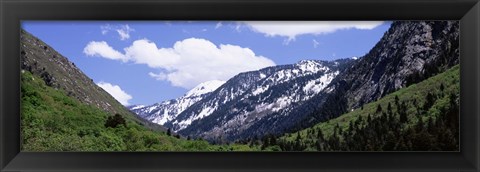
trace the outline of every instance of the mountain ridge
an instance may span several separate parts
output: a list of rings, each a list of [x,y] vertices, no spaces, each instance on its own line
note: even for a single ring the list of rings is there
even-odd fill
[[[151,129],[161,131],[166,131],[166,128],[160,125],[148,121],[138,116],[122,105],[112,96],[95,83],[77,67],[65,57],[59,53],[54,49],[44,42],[22,29],[20,37],[21,45],[20,47],[21,69],[28,71],[35,75],[40,76],[48,86],[58,89],[64,90],[68,96],[76,99],[85,104],[94,106],[113,115],[118,113],[125,117],[133,120]]]
[[[141,117],[151,121],[155,123],[163,125],[163,124],[174,119],[184,110],[193,104],[197,102],[222,85],[225,81],[216,80],[212,80],[201,83],[195,87],[188,91],[182,96],[176,99],[167,100],[162,102],[151,105],[145,106],[147,105],[133,106],[129,107],[129,109]]]
[[[199,114],[208,114],[200,120],[192,120],[187,122],[188,126],[185,127],[175,128],[175,124],[182,123],[175,121],[166,124],[165,126],[173,129],[181,134],[188,135],[193,137],[201,135],[208,139],[214,139],[214,137],[221,137],[222,133],[227,132],[231,132],[241,137],[242,133],[248,130],[247,128],[255,123],[264,123],[265,119],[260,119],[278,112],[278,120],[283,120],[282,116],[291,106],[295,106],[302,101],[310,98],[310,95],[316,94],[322,89],[320,85],[327,85],[330,80],[344,68],[344,64],[347,64],[352,61],[348,59],[342,59],[335,61],[307,60],[301,61],[295,64],[269,67],[256,71],[246,72],[238,74],[203,100],[195,104],[183,112],[179,116],[180,120]],[[214,128],[213,125],[206,124],[208,127],[201,130],[194,126],[203,125],[207,123],[213,124],[218,120],[222,124],[234,125],[239,127],[230,127],[218,125]],[[197,133],[193,134],[188,132],[197,132],[204,130],[210,130],[203,134]],[[317,83],[318,86],[308,85],[309,82]],[[289,99],[290,95],[297,96],[293,99]],[[299,83],[304,83],[305,87]],[[238,136],[233,136],[230,140]]]
[[[336,117],[350,110],[358,108],[365,104],[376,100],[396,90],[421,81],[444,71],[459,63],[458,39],[459,41],[458,21],[436,21],[432,22],[418,21],[394,21],[390,28],[370,51],[363,56],[333,61],[309,60],[302,60],[295,64],[274,66],[255,71],[243,72],[233,77],[220,87],[189,107],[179,114],[176,118],[164,123],[165,126],[183,135],[195,138],[202,138],[213,141],[232,141],[260,137],[269,134],[275,135],[284,132],[296,131]],[[335,63],[342,64],[335,69]]]

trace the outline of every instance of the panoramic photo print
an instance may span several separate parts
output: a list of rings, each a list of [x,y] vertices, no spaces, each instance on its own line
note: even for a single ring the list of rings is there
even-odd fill
[[[21,87],[21,150],[29,152],[98,151],[184,151],[359,151],[459,151],[460,82],[459,21],[22,21],[20,35]]]

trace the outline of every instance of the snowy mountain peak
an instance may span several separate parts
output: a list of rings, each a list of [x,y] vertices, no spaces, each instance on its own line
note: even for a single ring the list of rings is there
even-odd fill
[[[354,56],[352,57],[351,58],[351,59],[356,60],[359,58],[355,56]]]
[[[199,101],[210,93],[212,92],[225,83],[225,81],[213,80],[212,81],[208,81],[200,84],[188,92],[183,96],[176,99],[168,100],[162,102],[147,106],[142,105],[130,107],[130,111],[131,110],[141,117],[151,121],[162,125],[174,119],[182,112],[193,104]]]
[[[329,69],[323,65],[321,61],[313,60],[300,60],[296,65],[298,68],[299,69],[303,71],[303,72],[314,73],[325,70]]]
[[[296,64],[299,65],[318,65],[319,64],[317,60],[301,60]]]
[[[185,94],[185,97],[190,97],[199,96],[214,91],[219,87],[225,83],[225,81],[216,80],[212,80],[200,84],[198,85],[194,88],[189,91]]]
[[[146,106],[144,105],[133,105],[127,108],[131,109],[129,110],[134,110],[143,108]]]

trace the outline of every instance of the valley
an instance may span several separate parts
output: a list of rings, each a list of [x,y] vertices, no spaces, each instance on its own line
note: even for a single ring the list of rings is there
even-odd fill
[[[302,60],[293,64],[277,65],[239,73],[226,80],[212,80],[201,83],[177,98],[147,105],[122,105],[111,95],[97,85],[72,62],[36,37],[23,30],[21,38],[22,98],[22,150],[27,151],[455,151],[459,150],[459,124],[460,88],[459,43],[458,21],[394,21],[375,46],[365,55],[353,58],[340,58],[333,60]]]

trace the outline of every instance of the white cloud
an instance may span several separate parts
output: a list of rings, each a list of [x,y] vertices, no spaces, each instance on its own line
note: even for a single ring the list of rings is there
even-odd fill
[[[87,45],[82,52],[88,56],[94,56],[103,57],[109,59],[116,60],[120,60],[124,62],[128,61],[127,60],[125,56],[121,53],[115,50],[104,41],[98,42],[92,41],[87,44]]]
[[[217,29],[221,27],[222,27],[222,22],[218,22],[215,27],[215,29]]]
[[[296,40],[295,39],[296,36],[307,34],[311,34],[315,35],[326,34],[332,33],[339,30],[350,29],[356,29],[369,30],[377,27],[381,25],[384,21],[247,21],[245,22],[241,22],[248,26],[253,31],[265,34],[266,36],[273,37],[277,36],[286,37],[288,41]]]
[[[101,26],[100,27],[102,35],[106,35],[109,31],[116,31],[119,36],[120,40],[126,40],[130,38],[130,32],[136,31],[128,25],[121,25],[113,26],[109,24],[106,24]]]
[[[256,70],[266,67],[276,65],[273,61],[265,57],[256,55],[251,49],[234,45],[224,44],[217,46],[208,40],[195,38],[189,38],[175,43],[171,48],[158,48],[156,44],[150,41],[145,39],[134,41],[132,45],[124,49],[123,58],[113,58],[106,56],[101,56],[102,53],[92,52],[89,53],[99,55],[102,57],[114,60],[126,60],[138,64],[143,64],[147,65],[151,68],[160,70],[163,72],[157,73],[150,72],[148,75],[158,80],[168,80],[172,85],[189,89],[203,82],[213,80],[226,80],[241,72]]]
[[[313,39],[313,47],[316,48],[317,48],[319,44],[320,44],[317,40]]]
[[[239,25],[238,24],[235,28],[235,29],[237,32],[241,32],[241,26]]]
[[[130,28],[129,25],[125,25],[121,26],[118,30],[117,28],[116,30],[119,35],[121,40],[125,40],[130,38],[130,32],[134,31],[134,29]]]
[[[149,76],[151,76],[151,77],[156,79],[159,80],[165,80],[167,79],[167,75],[164,73],[154,74],[156,73],[150,72],[149,71]]]
[[[111,25],[107,24],[105,25],[100,26],[102,35],[103,35],[107,34],[111,29],[112,31],[112,29]]]
[[[217,46],[211,42],[205,39],[189,38],[175,43],[173,47],[169,48],[157,48],[156,44],[147,40],[136,40],[131,47],[125,48],[126,56],[134,62],[141,64],[146,64],[150,67],[165,70],[167,71],[158,74],[150,73],[148,74],[158,80],[168,80],[172,85],[189,89],[203,82],[211,80],[226,80],[241,72],[256,70],[265,67],[275,65],[275,63],[266,57],[256,55],[252,50],[234,45],[223,45]]]
[[[129,103],[128,101],[132,99],[133,97],[120,88],[122,87],[117,85],[113,85],[109,83],[101,81],[102,82],[97,83],[98,86],[102,88],[111,95],[118,101],[123,105],[127,106]]]

